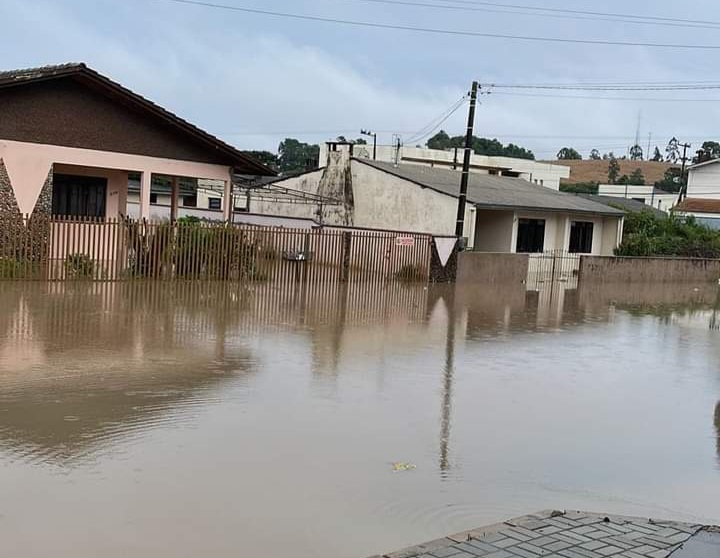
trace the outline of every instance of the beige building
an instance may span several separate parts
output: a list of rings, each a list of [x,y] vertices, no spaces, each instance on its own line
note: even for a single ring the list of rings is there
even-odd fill
[[[600,184],[598,187],[598,195],[616,198],[630,199],[667,213],[672,209],[677,202],[678,198],[678,194],[674,194],[657,188],[653,185],[633,185],[611,184]]]

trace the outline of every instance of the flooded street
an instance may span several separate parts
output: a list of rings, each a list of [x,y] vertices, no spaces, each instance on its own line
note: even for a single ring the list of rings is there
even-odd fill
[[[30,557],[233,557],[358,558],[546,508],[569,508],[714,523],[720,522],[720,301],[715,287],[642,286],[526,292],[523,287],[504,290],[392,285],[317,286],[312,292],[206,284],[24,284],[0,283],[0,555]]]

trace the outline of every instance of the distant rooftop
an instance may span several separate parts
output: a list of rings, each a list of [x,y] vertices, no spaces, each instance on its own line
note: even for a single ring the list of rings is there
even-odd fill
[[[691,213],[715,213],[720,214],[720,199],[694,198],[688,198],[675,207],[675,211]]]

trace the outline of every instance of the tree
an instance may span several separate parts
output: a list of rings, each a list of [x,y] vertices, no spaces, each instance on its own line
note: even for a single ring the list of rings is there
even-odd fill
[[[661,162],[663,161],[663,157],[658,147],[656,145],[655,148],[654,154],[651,160],[657,162]]]
[[[451,144],[451,138],[443,129],[427,141],[427,147],[431,149],[446,150],[453,146]]]
[[[720,158],[720,143],[713,141],[707,141],[702,144],[701,149],[697,151],[695,156],[692,161],[695,164],[715,159]]]
[[[280,143],[278,150],[278,165],[280,172],[285,173],[300,171],[304,170],[310,166],[314,166],[318,164],[319,154],[320,149],[318,145],[313,145],[301,142],[296,139],[291,138],[287,138]]]
[[[248,151],[247,154],[257,160],[274,170],[278,170],[278,158],[275,154],[268,151]]]
[[[367,141],[363,138],[359,138],[354,140],[347,140],[345,136],[341,135],[336,138],[336,142],[343,143],[348,143],[356,145],[367,145]]]
[[[643,150],[641,146],[637,144],[635,144],[635,145],[631,147],[629,151],[630,159],[634,161],[643,160]]]
[[[557,154],[557,160],[581,160],[582,158],[581,154],[573,148],[567,147],[563,147]]]
[[[685,184],[686,178],[681,181],[681,169],[674,167],[666,169],[663,179],[655,183],[655,187],[671,193],[678,193]]]
[[[496,139],[482,138],[473,136],[472,141],[472,148],[474,153],[479,155],[496,156],[501,156],[534,160],[535,158],[533,152],[525,148],[511,143],[506,146]],[[442,130],[427,141],[427,147],[433,149],[446,150],[454,148],[464,148],[465,140],[464,136],[458,136],[450,137],[446,132]]]
[[[601,156],[600,153],[597,149],[593,149],[590,153],[589,158],[591,160],[601,160]]]
[[[666,154],[665,161],[674,164],[681,158],[680,151],[680,144],[677,138],[673,137],[669,142],[665,150]]]
[[[640,168],[636,168],[631,174],[628,181],[628,184],[633,185],[645,185],[646,183],[645,178]]]
[[[608,176],[608,180],[610,184],[616,184],[621,171],[620,166],[617,160],[611,152],[609,155]]]

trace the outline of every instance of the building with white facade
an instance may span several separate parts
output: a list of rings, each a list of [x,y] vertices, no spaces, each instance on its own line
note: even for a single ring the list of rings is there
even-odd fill
[[[471,157],[470,171],[474,173],[520,178],[538,185],[559,191],[560,180],[570,178],[570,168],[565,166],[541,162],[533,160],[507,157],[478,155],[473,153]],[[464,149],[440,150],[416,147],[378,145],[375,160],[381,162],[387,162],[406,165],[421,165],[456,170],[462,168]],[[373,159],[373,147],[369,145],[354,145],[353,156],[359,159]],[[321,167],[327,160],[328,144],[321,146],[320,157]]]
[[[674,208],[674,214],[681,216],[692,216],[700,223],[714,229],[720,229],[720,198],[687,198]]]
[[[720,159],[715,159],[691,166],[688,170],[687,198],[713,199],[720,199]]]
[[[652,185],[634,185],[612,184],[602,184],[598,186],[598,195],[611,197],[628,199],[636,201],[668,213],[678,201],[678,195],[659,189]]]

